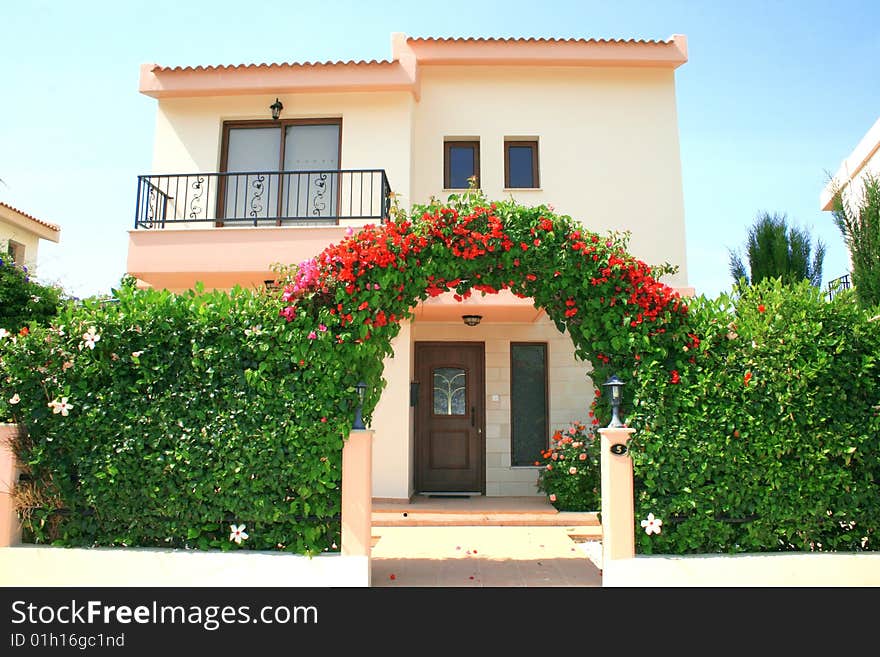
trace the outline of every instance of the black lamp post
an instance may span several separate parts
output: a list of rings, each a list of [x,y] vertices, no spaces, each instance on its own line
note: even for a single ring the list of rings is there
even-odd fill
[[[277,96],[275,101],[271,106],[270,104],[270,108],[272,115],[272,120],[279,120],[281,110],[283,109],[283,105]]]
[[[353,426],[353,430],[365,430],[366,428],[363,421],[362,410],[365,393],[367,386],[362,380],[356,386],[358,397],[358,405],[356,409],[355,417]]]
[[[619,415],[619,410],[621,402],[621,390],[624,384],[615,374],[602,385],[610,390],[612,413],[611,423],[607,426],[611,428],[622,427],[623,425]]]

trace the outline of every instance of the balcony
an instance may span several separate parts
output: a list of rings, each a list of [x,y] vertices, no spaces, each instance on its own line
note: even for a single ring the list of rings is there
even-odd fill
[[[837,278],[830,280],[827,285],[826,295],[829,301],[833,299],[837,294],[852,287],[852,283],[849,274],[845,274]]]
[[[139,176],[134,230],[129,230],[127,272],[150,286],[182,292],[201,281],[207,289],[227,289],[235,285],[248,287],[261,286],[274,276],[270,265],[298,263],[321,252],[329,243],[341,241],[347,229],[386,221],[390,207],[391,190],[384,170],[326,170],[310,171],[162,174]]]
[[[389,213],[391,188],[384,170],[316,170],[307,171],[203,173],[146,175],[138,177],[135,229],[162,229],[167,227],[280,226],[333,226],[346,219],[357,223],[385,221]]]

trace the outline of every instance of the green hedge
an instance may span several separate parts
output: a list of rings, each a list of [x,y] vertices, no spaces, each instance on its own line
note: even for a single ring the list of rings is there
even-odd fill
[[[776,279],[712,300],[700,298],[690,303],[690,320],[700,343],[673,362],[643,361],[635,370],[635,408],[627,422],[637,429],[632,447],[636,481],[636,525],[650,513],[663,520],[662,533],[649,536],[637,526],[640,550],[647,553],[706,553],[723,552],[877,550],[880,525],[880,321],[858,309],[851,294],[842,294],[829,303],[808,283],[786,288]]]
[[[313,553],[336,549],[340,542],[340,491],[341,449],[350,429],[358,379],[373,379],[381,362],[363,362],[363,349],[334,343],[329,334],[310,339],[311,328],[278,317],[278,299],[258,291],[173,294],[122,288],[115,303],[89,302],[62,310],[53,328],[34,327],[28,336],[5,339],[0,347],[0,417],[21,423],[28,435],[15,446],[33,481],[25,489],[25,531],[35,542],[65,545],[108,545],[231,548],[229,524],[245,524],[249,537],[240,547]],[[93,326],[99,338],[90,349],[86,335]],[[379,392],[370,391],[367,415]]]

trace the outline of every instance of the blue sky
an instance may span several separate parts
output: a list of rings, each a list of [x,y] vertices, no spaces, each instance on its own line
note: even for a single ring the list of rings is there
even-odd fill
[[[602,1],[380,2],[376,0],[254,3],[233,2],[20,0],[7,3],[2,12],[4,35],[0,74],[0,179],[0,199],[38,217],[62,225],[61,243],[41,243],[39,276],[81,296],[108,292],[125,272],[128,229],[133,222],[137,174],[150,172],[156,101],[137,92],[140,63],[179,65],[390,58],[390,32],[427,36],[666,38],[678,32],[688,36],[690,60],[676,74],[690,280],[699,293],[713,296],[730,288],[727,247],[740,247],[757,212],[779,212],[826,243],[825,281],[847,272],[847,252],[829,214],[819,211],[818,197],[827,180],[880,115],[880,4],[877,0],[795,1]]]

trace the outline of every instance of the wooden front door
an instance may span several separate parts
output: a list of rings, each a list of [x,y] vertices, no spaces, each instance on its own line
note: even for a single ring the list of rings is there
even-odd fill
[[[416,487],[418,492],[484,493],[484,347],[483,343],[427,343],[417,342],[415,346],[415,367],[418,392],[416,411]]]

